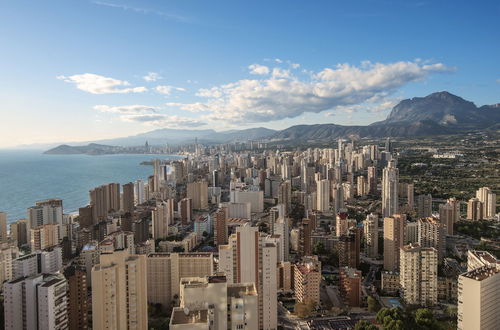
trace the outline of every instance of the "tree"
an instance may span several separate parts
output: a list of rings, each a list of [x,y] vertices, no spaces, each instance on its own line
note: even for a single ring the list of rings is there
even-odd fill
[[[316,302],[310,299],[307,299],[303,302],[297,302],[295,305],[295,314],[301,318],[304,318],[310,315],[314,310],[316,306]]]
[[[376,299],[370,296],[368,296],[367,301],[369,311],[376,312],[380,310],[380,305]]]
[[[354,329],[357,330],[378,330],[378,327],[365,320],[360,320],[362,321],[357,322]]]
[[[403,315],[400,309],[396,308],[383,308],[379,310],[376,316],[377,322],[383,325],[384,329],[389,330],[404,330],[404,320]]]
[[[180,246],[177,246],[173,247],[173,252],[177,252],[177,253],[181,252],[185,252],[185,251],[184,247]]]
[[[437,322],[431,310],[430,310],[426,308],[421,308],[415,311],[415,323],[422,329],[434,329],[438,328]]]
[[[209,236],[208,232],[204,231],[202,235],[202,236],[206,238],[207,237]]]
[[[266,222],[261,221],[261,222],[258,223],[259,232],[263,232],[268,233],[269,229],[268,231],[268,226]]]
[[[314,247],[313,250],[313,254],[316,255],[326,255],[327,253],[327,252],[325,248],[323,243],[321,242],[317,242]]]

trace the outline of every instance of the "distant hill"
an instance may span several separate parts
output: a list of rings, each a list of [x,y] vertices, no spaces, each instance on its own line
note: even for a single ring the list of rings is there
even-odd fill
[[[385,120],[366,126],[347,126],[332,124],[298,125],[279,131],[260,127],[242,130],[234,130],[218,132],[212,129],[200,130],[176,129],[160,129],[128,137],[96,141],[86,146],[72,147],[68,145],[62,145],[46,152],[53,154],[71,154],[80,153],[95,154],[110,153],[117,148],[110,145],[123,147],[144,145],[146,141],[151,145],[177,145],[192,144],[196,138],[199,143],[212,144],[253,140],[282,141],[326,141],[353,135],[361,137],[379,138],[388,137],[413,137],[431,135],[453,134],[459,131],[479,130],[498,131],[500,127],[500,104],[488,105],[478,107],[473,103],[443,90],[426,96],[403,100],[396,105]]]
[[[168,144],[173,145],[192,144],[196,137],[199,143],[224,143],[234,141],[244,141],[266,139],[277,132],[274,130],[260,127],[241,130],[237,130],[217,132],[213,129],[201,130],[177,129],[159,129],[129,137],[101,140],[95,142],[102,144],[125,146],[134,146],[143,145],[147,140],[150,145],[163,145]]]
[[[57,147],[51,149],[44,152],[44,154],[62,155],[73,154],[101,155],[119,152],[122,148],[120,147],[104,145],[93,143],[83,146],[77,146],[61,145]]]

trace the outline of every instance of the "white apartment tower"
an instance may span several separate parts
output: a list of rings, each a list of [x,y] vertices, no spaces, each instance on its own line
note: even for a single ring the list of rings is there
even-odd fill
[[[382,184],[382,213],[384,217],[388,217],[398,213],[399,209],[398,191],[399,177],[399,170],[395,166],[394,160],[390,160],[387,167],[383,169]]]

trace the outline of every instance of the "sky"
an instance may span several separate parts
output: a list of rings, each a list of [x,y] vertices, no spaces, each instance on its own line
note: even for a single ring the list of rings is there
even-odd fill
[[[299,124],[319,124],[364,125],[383,120],[398,101],[445,90],[481,105],[500,103],[500,1],[383,1],[367,0],[321,1],[285,0],[278,1],[134,0],[0,0],[0,148],[30,144],[87,141],[134,135],[160,128],[214,129],[218,131],[256,127],[282,129]]]

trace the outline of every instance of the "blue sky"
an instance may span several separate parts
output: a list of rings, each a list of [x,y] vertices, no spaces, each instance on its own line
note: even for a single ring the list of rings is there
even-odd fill
[[[217,130],[265,126],[279,130],[296,124],[332,123],[348,125],[368,124],[385,118],[392,106],[402,99],[447,90],[481,105],[500,102],[500,30],[498,23],[500,4],[496,1],[483,1],[478,4],[468,1],[190,1],[145,0],[61,1],[2,0],[0,6],[0,147],[37,143],[84,141],[131,135],[163,127],[180,128],[213,128]]]

